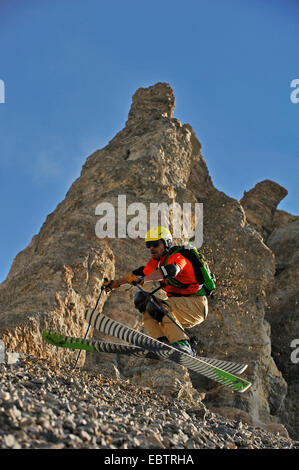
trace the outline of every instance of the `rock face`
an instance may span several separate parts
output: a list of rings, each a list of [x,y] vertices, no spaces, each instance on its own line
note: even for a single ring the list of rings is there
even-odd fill
[[[275,407],[281,421],[288,426],[290,434],[295,436],[299,435],[299,387],[298,364],[292,357],[292,342],[298,338],[297,348],[299,344],[299,295],[298,290],[299,270],[298,266],[299,254],[299,217],[276,209],[280,199],[286,195],[287,191],[276,183],[268,181],[263,181],[245,195],[241,202],[246,211],[247,218],[259,231],[267,245],[275,255],[275,274],[267,289],[268,297],[268,305],[266,318],[271,326],[271,337],[272,355],[277,365],[288,385],[286,397],[282,396],[280,400],[278,395],[274,403],[270,401],[270,406]]]
[[[84,334],[86,327],[83,320],[83,315],[86,305],[93,306],[99,293],[99,286],[103,276],[112,276],[114,268],[112,251],[103,242],[99,242],[86,222],[80,223],[80,215],[71,213],[62,217],[63,212],[68,212],[67,201],[54,214],[48,218],[39,235],[34,237],[29,246],[16,257],[6,281],[1,284],[0,291],[1,312],[0,317],[0,336],[7,348],[11,350],[21,351],[39,357],[51,357],[59,362],[66,359],[73,360],[75,353],[66,351],[55,350],[44,343],[41,337],[41,330],[46,329],[58,330],[75,336]]]
[[[285,192],[270,182],[266,183],[272,188],[271,199],[265,197],[265,210],[260,204],[260,186],[254,193],[248,192],[240,203],[214,188],[201,150],[201,146],[191,126],[173,118],[175,99],[171,87],[163,82],[138,91],[134,95],[126,126],[105,147],[88,157],[79,178],[72,185],[65,199],[47,219],[39,234],[34,237],[30,245],[16,257],[7,279],[0,287],[0,337],[8,348],[19,350],[41,357],[47,356],[59,362],[73,360],[74,354],[59,351],[42,343],[40,331],[49,327],[65,334],[83,336],[85,328],[83,314],[85,308],[94,305],[103,278],[121,277],[149,260],[142,238],[133,239],[129,231],[140,235],[140,225],[146,220],[149,228],[152,204],[188,204],[204,203],[204,241],[202,250],[218,280],[216,293],[209,303],[209,314],[206,322],[195,329],[200,341],[198,352],[207,356],[248,363],[247,377],[255,384],[247,393],[242,395],[228,391],[222,386],[187,373],[179,367],[153,363],[142,364],[136,359],[129,362],[116,357],[87,354],[86,367],[112,366],[133,383],[144,384],[173,397],[189,396],[215,409],[239,409],[257,423],[276,424],[282,417],[281,412],[287,392],[287,384],[271,355],[270,320],[266,321],[267,293],[275,275],[275,257],[271,246],[279,243],[275,237],[275,227],[279,230],[279,219],[283,227],[290,216],[285,214],[277,218],[276,206]],[[136,328],[141,328],[140,318],[132,303],[134,289],[121,289],[103,297],[105,314]],[[113,212],[107,220],[107,227],[112,222],[114,233],[105,239],[99,238],[99,231],[103,226],[104,207]],[[140,203],[145,211],[138,225],[135,217],[140,216]],[[271,243],[265,244],[265,234],[273,236]],[[162,375],[171,377],[168,381],[161,383]],[[175,242],[180,243],[186,240],[179,237]]]

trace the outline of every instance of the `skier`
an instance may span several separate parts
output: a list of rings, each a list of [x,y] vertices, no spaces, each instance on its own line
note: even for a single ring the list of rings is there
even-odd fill
[[[192,263],[180,253],[171,253],[172,243],[172,236],[169,230],[162,226],[150,228],[146,235],[145,241],[146,247],[150,250],[151,258],[147,264],[136,269],[122,279],[108,281],[104,283],[106,293],[124,284],[141,285],[148,282],[160,281],[164,298],[156,299],[163,309],[167,306],[168,316],[163,314],[149,299],[148,295],[141,291],[137,292],[134,299],[135,306],[143,315],[143,323],[148,334],[153,338],[170,343],[174,347],[181,351],[194,355],[188,336],[183,332],[184,328],[192,328],[205,320],[208,313],[208,303],[204,288],[199,283],[195,275]]]

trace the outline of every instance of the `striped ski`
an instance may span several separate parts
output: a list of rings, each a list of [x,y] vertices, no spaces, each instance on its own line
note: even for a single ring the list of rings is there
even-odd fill
[[[102,340],[90,339],[85,339],[62,335],[57,333],[51,332],[45,330],[42,334],[45,341],[50,344],[58,347],[62,347],[70,349],[75,349],[98,352],[101,353],[113,353],[129,355],[151,359],[163,360],[162,357],[152,352],[136,346],[118,343],[101,341]],[[222,369],[228,372],[236,374],[237,373],[242,373],[246,369],[247,365],[235,363],[227,361],[200,357],[197,358]]]
[[[42,333],[44,340],[48,343],[57,347],[61,347],[70,349],[92,351],[102,353],[116,353],[121,354],[138,356],[157,359],[162,359],[155,354],[145,350],[142,348],[120,343],[108,342],[103,341],[94,339],[85,339],[68,336],[63,335],[45,330]]]
[[[106,334],[127,342],[133,345],[153,352],[162,357],[173,361],[183,366],[230,388],[235,391],[244,392],[251,386],[251,383],[234,375],[233,374],[202,359],[196,358],[176,349],[171,346],[161,342],[133,329],[115,321],[103,314],[89,308],[85,313],[85,318],[88,323],[96,329]]]

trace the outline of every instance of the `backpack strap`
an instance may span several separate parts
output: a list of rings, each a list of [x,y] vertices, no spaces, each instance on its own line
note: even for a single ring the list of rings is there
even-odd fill
[[[182,288],[186,288],[193,284],[195,283],[193,283],[185,284],[173,278],[169,278],[165,284],[169,284],[175,287]],[[173,254],[177,253],[184,247],[180,246],[177,246],[179,247],[174,247],[169,251],[164,263],[164,266],[168,264],[169,257]],[[201,290],[197,292],[192,294],[177,294],[177,296],[196,295],[206,295],[204,294],[199,294],[199,293]]]

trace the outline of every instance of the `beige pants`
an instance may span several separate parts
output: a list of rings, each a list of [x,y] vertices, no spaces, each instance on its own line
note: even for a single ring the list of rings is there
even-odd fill
[[[205,320],[208,312],[208,302],[206,296],[188,296],[184,297],[170,297],[166,300],[167,306],[162,304],[163,308],[167,307],[168,313],[183,329],[187,328],[191,328],[199,324]],[[165,315],[164,316],[161,322],[156,321],[148,312],[144,312],[143,317],[143,321],[146,331],[151,337],[156,338],[166,336],[169,342],[173,342],[185,339],[188,340],[188,336],[183,332]]]

